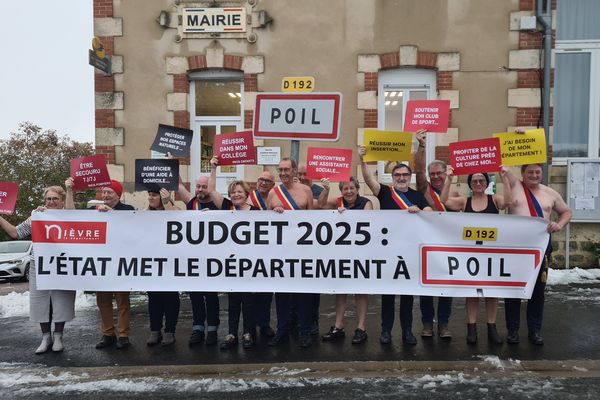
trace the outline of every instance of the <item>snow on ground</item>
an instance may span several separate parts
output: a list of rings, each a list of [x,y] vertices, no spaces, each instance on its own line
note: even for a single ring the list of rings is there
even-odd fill
[[[29,316],[29,291],[21,293],[12,292],[4,296],[0,296],[0,318],[20,316]],[[95,299],[93,295],[78,291],[76,295],[75,304],[75,309],[78,310],[96,306]]]
[[[548,273],[548,278],[547,285],[565,285],[570,284],[593,283],[600,283],[600,269],[586,269],[574,268],[572,269],[564,269],[560,270],[556,269],[550,269]]]

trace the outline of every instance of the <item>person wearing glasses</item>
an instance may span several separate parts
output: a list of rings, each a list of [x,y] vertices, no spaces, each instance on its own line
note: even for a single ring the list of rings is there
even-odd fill
[[[360,184],[356,178],[351,176],[348,182],[339,182],[339,188],[341,193],[340,197],[329,199],[330,185],[327,177],[321,180],[324,189],[319,197],[319,209],[337,209],[340,213],[346,210],[372,210],[373,208],[371,201],[365,197],[359,195]],[[322,336],[322,341],[334,341],[344,338],[345,334],[343,321],[345,312],[347,308],[347,294],[336,294],[335,300],[336,310],[336,318],[335,323],[326,334]],[[368,295],[364,294],[355,294],[355,300],[357,320],[357,327],[354,332],[352,340],[352,344],[359,344],[363,343],[367,340],[366,323],[366,319],[368,304]]]
[[[296,299],[298,318],[300,326],[300,347],[305,348],[310,347],[312,343],[310,335],[313,321],[315,303],[317,295],[309,293],[276,293],[277,331],[275,335],[269,342],[269,346],[277,346],[287,339],[292,328],[291,309],[294,297]],[[269,194],[267,203],[270,210],[280,213],[293,210],[313,210],[313,200],[312,193],[309,187],[296,181],[298,169],[295,160],[286,157],[280,160],[277,171],[282,183],[274,187]]]
[[[42,332],[42,340],[39,347],[35,350],[35,354],[42,354],[49,351],[60,352],[64,351],[63,335],[65,323],[74,318],[75,291],[67,290],[37,290],[36,285],[36,277],[35,258],[32,252],[29,280],[30,320],[39,324]],[[63,188],[59,186],[50,186],[44,190],[44,206],[38,207],[34,212],[44,211],[48,209],[64,209],[66,194]],[[0,226],[13,239],[20,240],[31,236],[31,217],[15,226],[0,216]],[[54,321],[54,333],[51,332],[51,325]]]
[[[361,170],[367,185],[378,199],[382,210],[401,210],[416,214],[422,210],[428,211],[432,210],[422,193],[409,187],[411,181],[412,171],[408,165],[401,163],[396,164],[392,171],[393,186],[382,186],[376,179],[363,159],[367,152],[366,146],[359,146],[359,154],[361,161]],[[400,320],[402,331],[402,342],[407,345],[416,345],[417,341],[412,332],[412,323],[413,319],[412,312],[414,299],[412,295],[400,295]],[[391,333],[394,321],[395,295],[382,295],[382,332],[380,336],[380,343],[386,345],[391,343]]]
[[[446,174],[447,166],[443,161],[437,160],[432,161],[427,167],[427,171],[429,178],[429,182],[425,175],[425,155],[426,135],[425,130],[418,130],[416,137],[419,144],[415,156],[415,163],[417,190],[423,193],[428,204],[435,211],[443,212],[448,211],[455,211],[452,207],[444,205],[440,198],[446,179]],[[438,336],[443,339],[451,340],[452,334],[448,327],[449,320],[451,315],[452,301],[452,297],[439,297],[437,314],[438,320]],[[431,296],[420,296],[420,305],[423,328],[421,334],[422,337],[429,338],[433,336],[433,323],[435,314],[434,305],[434,298]],[[456,196],[460,195],[456,191],[452,190],[451,196]]]
[[[441,199],[444,204],[453,209],[471,213],[480,213],[499,214],[499,210],[504,210],[511,206],[512,202],[512,192],[506,169],[502,165],[499,172],[503,185],[503,196],[496,194],[490,195],[485,192],[490,183],[490,179],[487,173],[478,173],[469,175],[467,180],[468,186],[473,193],[471,197],[461,196],[450,197],[450,189],[454,173],[452,167],[448,167],[446,181],[442,192]],[[502,344],[503,342],[497,331],[496,322],[498,298],[485,298],[488,341],[495,344]],[[476,325],[479,302],[478,297],[466,298],[467,326],[467,335],[466,340],[468,344],[477,344],[477,330]]]
[[[256,322],[262,336],[269,338],[273,337],[276,334],[270,325],[270,315],[273,293],[256,293],[254,307],[255,305]],[[250,204],[262,210],[268,210],[267,202],[269,193],[275,184],[273,173],[264,170],[260,175],[257,181],[257,189],[250,192],[249,196]]]

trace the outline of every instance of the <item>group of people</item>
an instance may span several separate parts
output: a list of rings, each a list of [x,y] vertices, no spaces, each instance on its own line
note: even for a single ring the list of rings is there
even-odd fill
[[[543,218],[548,222],[547,231],[551,233],[561,230],[571,219],[571,210],[557,192],[542,183],[542,167],[538,164],[523,165],[521,169],[521,181],[503,167],[499,173],[503,186],[503,195],[485,193],[491,178],[485,173],[469,175],[467,182],[472,194],[469,198],[460,195],[450,187],[454,176],[452,168],[437,160],[425,167],[425,132],[418,132],[417,139],[419,144],[415,156],[416,190],[410,187],[413,172],[409,165],[399,163],[392,169],[392,186],[380,184],[363,159],[367,152],[365,146],[358,146],[362,173],[365,183],[379,202],[380,209],[407,211],[412,214],[424,211],[485,213],[497,214],[502,209],[511,214]],[[359,195],[359,181],[352,176],[348,182],[339,182],[341,197],[330,198],[330,182],[324,178],[318,186],[306,178],[306,166],[297,164],[292,158],[282,158],[276,170],[282,184],[276,185],[274,176],[268,171],[261,172],[254,191],[245,182],[237,179],[228,185],[228,198],[222,196],[216,189],[217,158],[212,158],[210,177],[203,176],[198,179],[193,194],[180,182],[179,193],[188,210],[204,211],[215,210],[250,211],[271,210],[280,213],[293,210],[336,209],[340,212],[346,210],[373,209],[373,203],[367,198]],[[273,293],[228,293],[228,333],[219,345],[224,350],[236,347],[240,341],[244,349],[253,348],[258,332],[268,339],[268,346],[276,346],[287,340],[292,329],[298,328],[300,347],[310,347],[312,342],[311,335],[318,333],[319,293],[275,293],[276,331],[270,326]],[[65,323],[74,317],[75,292],[63,290],[37,290],[35,286],[35,268],[31,267],[30,280],[30,318],[41,325],[42,341],[35,353],[64,350],[62,335]],[[129,346],[130,320],[129,292],[97,292],[96,297],[101,319],[102,338],[95,346],[100,349],[114,345],[121,350]],[[178,292],[148,292],[150,331],[146,344],[167,346],[174,343],[181,296]],[[216,292],[190,292],[193,318],[189,346],[218,344],[219,300]],[[528,338],[536,346],[544,343],[540,333],[543,318],[544,292],[551,246],[550,241],[532,296],[527,305]],[[73,209],[73,182],[71,178],[65,181],[66,191],[53,185],[44,192],[44,206],[37,209]],[[413,332],[413,295],[401,295],[399,313],[403,344],[414,345],[418,342]],[[381,295],[381,345],[391,344],[395,312],[395,295]],[[519,343],[521,299],[505,299],[507,336],[505,341],[510,344]],[[322,341],[335,341],[345,337],[344,316],[347,306],[347,294],[337,294],[335,300],[336,316],[334,325],[322,336]],[[114,180],[101,191],[104,204],[95,208],[101,211],[134,209],[120,201],[123,189],[120,183]],[[353,345],[367,341],[366,323],[368,295],[355,294],[357,324],[352,340]],[[453,338],[448,326],[452,307],[452,297],[439,297],[437,311],[437,335],[443,339]],[[433,297],[420,296],[422,337],[434,336],[435,309]],[[148,191],[148,211],[171,210],[177,209],[168,190],[157,187]],[[485,302],[488,341],[499,344],[503,342],[496,328],[497,299],[487,298]],[[467,316],[467,343],[477,343],[478,298],[468,298],[466,302]],[[0,225],[11,237],[21,239],[31,234],[30,218],[15,227],[0,217]],[[113,297],[117,304],[117,324],[115,328],[113,313]],[[553,211],[559,216],[555,223],[550,219]],[[55,327],[53,335],[50,327],[53,320]],[[240,316],[243,320],[240,337]]]

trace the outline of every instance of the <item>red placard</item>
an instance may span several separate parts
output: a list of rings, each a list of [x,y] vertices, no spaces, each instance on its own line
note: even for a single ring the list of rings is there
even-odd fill
[[[450,159],[455,175],[464,175],[485,172],[494,172],[499,171],[501,163],[500,143],[498,138],[489,138],[483,139],[450,143],[449,146]]]
[[[18,184],[11,182],[0,182],[0,214],[12,215],[14,210],[17,198],[18,190]]]
[[[352,150],[348,149],[316,148],[307,148],[307,179],[319,180],[323,178],[327,178],[331,181],[345,182],[349,180],[351,173]]]
[[[93,156],[83,157],[71,160],[70,165],[70,175],[74,181],[74,190],[81,190],[108,186],[110,183],[110,177],[106,165],[104,155],[95,155]]]
[[[214,149],[215,155],[218,159],[220,166],[250,164],[256,164],[256,152],[254,144],[252,130],[232,133],[222,134],[215,136]]]
[[[429,132],[446,133],[448,128],[450,100],[408,100],[406,108],[406,114],[404,128],[404,132],[415,132],[421,129],[424,129]]]

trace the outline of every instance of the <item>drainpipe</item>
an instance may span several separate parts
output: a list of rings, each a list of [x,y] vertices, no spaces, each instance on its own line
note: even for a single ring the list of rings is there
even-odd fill
[[[550,87],[551,65],[552,26],[552,19],[551,0],[545,0],[546,5],[544,10],[543,4],[544,0],[536,0],[536,17],[538,22],[542,25],[543,31],[543,38],[544,54],[542,67],[544,71],[543,83],[542,100],[543,127],[545,132],[546,142],[546,154],[549,154],[549,133],[550,123],[549,119],[550,113]],[[548,164],[543,164],[543,183],[548,184],[549,177],[548,174]]]

